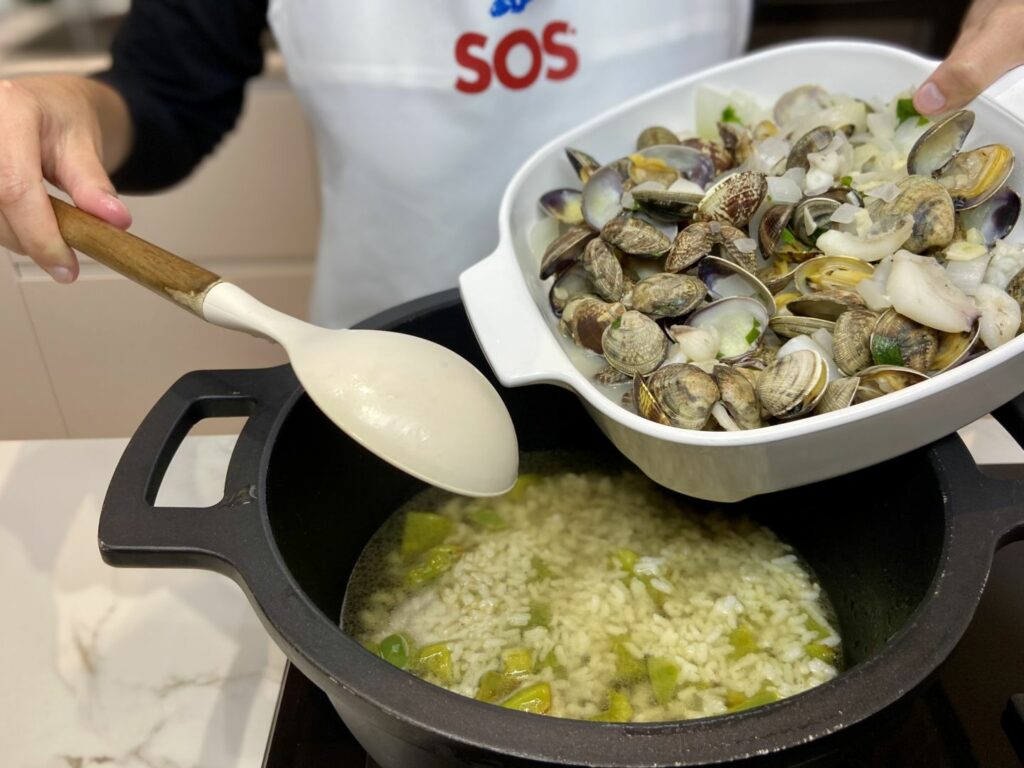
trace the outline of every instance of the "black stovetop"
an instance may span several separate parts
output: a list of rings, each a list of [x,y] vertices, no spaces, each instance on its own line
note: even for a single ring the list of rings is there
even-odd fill
[[[1012,694],[1024,694],[1024,542],[1018,542],[997,553],[988,585],[970,628],[937,676],[912,696],[906,716],[895,729],[876,731],[837,757],[834,764],[843,768],[870,768],[878,766],[900,768],[1016,768],[1024,763],[1024,723],[1007,705]],[[264,760],[264,768],[376,768],[341,721],[325,695],[289,664],[284,680]],[[1024,700],[1016,703],[1024,711]]]

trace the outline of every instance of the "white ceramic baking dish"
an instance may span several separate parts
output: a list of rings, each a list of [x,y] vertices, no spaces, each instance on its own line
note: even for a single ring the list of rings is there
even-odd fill
[[[855,41],[825,41],[784,46],[743,57],[660,87],[584,123],[541,148],[515,173],[506,190],[499,213],[500,241],[495,252],[460,275],[460,290],[472,327],[498,379],[507,387],[546,383],[572,388],[612,443],[655,482],[684,494],[713,501],[731,501],[822,480],[892,458],[945,436],[994,409],[1024,390],[1024,336],[932,379],[896,393],[832,413],[743,432],[692,431],[657,424],[632,413],[602,391],[572,363],[573,344],[561,335],[547,301],[550,281],[539,280],[539,255],[529,242],[530,231],[543,215],[536,201],[546,190],[579,184],[565,156],[565,147],[578,147],[599,158],[618,158],[645,126],[658,124],[681,130],[694,127],[694,91],[702,83],[727,93],[736,88],[752,93],[767,106],[790,87],[810,82],[850,95],[888,100],[901,90],[920,84],[938,63],[898,48]],[[1003,106],[997,93],[1016,92],[1007,83],[1023,74],[1016,71],[970,105],[978,117],[966,147],[1002,141],[1024,159],[1024,122]],[[1024,193],[1024,162],[1018,162],[1009,183]],[[1024,239],[1023,224],[1011,233],[1010,240]]]

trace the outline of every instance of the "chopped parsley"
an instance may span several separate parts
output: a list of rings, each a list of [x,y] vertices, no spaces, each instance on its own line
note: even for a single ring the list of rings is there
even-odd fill
[[[727,105],[721,114],[721,122],[742,124],[742,121],[737,114],[733,106]]]
[[[748,344],[753,344],[758,338],[761,326],[760,322],[755,318],[753,321],[752,329],[746,334],[745,339]]]
[[[846,175],[841,178],[840,182],[841,186],[850,187],[852,186],[852,176]]]
[[[899,122],[901,122],[912,117],[921,117],[920,113],[914,107],[912,99],[908,98],[897,100],[896,116]]]

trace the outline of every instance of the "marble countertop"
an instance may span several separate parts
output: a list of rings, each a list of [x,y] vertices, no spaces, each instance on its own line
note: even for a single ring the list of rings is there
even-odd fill
[[[127,439],[0,442],[0,604],[4,616],[0,658],[0,739],[4,764],[21,768],[86,768],[115,765],[119,768],[250,768],[261,764],[284,668],[284,658],[263,629],[240,589],[221,575],[199,571],[115,569],[102,562],[96,543],[100,507],[110,478]],[[161,488],[158,505],[209,505],[219,499],[233,436],[195,436],[185,439]]]

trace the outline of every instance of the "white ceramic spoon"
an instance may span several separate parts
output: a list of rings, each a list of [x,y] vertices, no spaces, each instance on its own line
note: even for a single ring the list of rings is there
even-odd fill
[[[451,492],[474,496],[497,496],[513,487],[518,471],[518,447],[513,423],[499,395],[479,370],[447,348],[413,336],[385,331],[324,329],[274,310],[216,274],[51,197],[62,236],[70,246],[213,324],[277,341],[286,351],[296,376],[312,400],[340,428],[373,453],[411,475]]]

